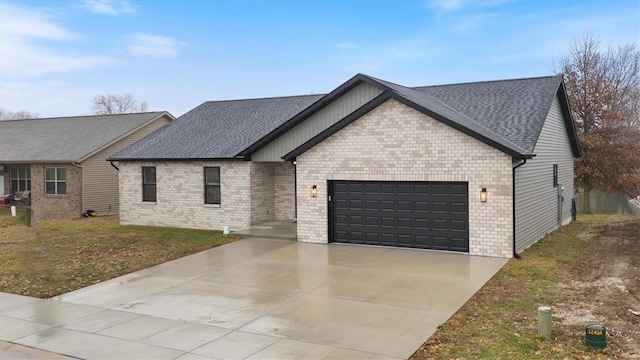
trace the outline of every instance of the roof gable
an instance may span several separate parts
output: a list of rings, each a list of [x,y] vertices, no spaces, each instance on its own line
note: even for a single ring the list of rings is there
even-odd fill
[[[112,160],[146,160],[225,159],[241,158],[248,160],[251,155],[300,124],[345,94],[364,82],[384,91],[368,103],[283,156],[284,160],[291,160],[300,154],[388,99],[394,99],[516,158],[529,158],[535,156],[533,151],[554,97],[559,95],[567,130],[575,157],[580,155],[577,138],[568,106],[561,75],[533,78],[421,87],[406,87],[362,74],[358,74],[328,94],[269,98],[206,102],[169,124],[113,156]]]
[[[323,95],[307,95],[286,97],[205,102],[172,122],[111,157],[114,160],[173,159],[221,159],[234,158],[241,152],[268,134],[294,116],[320,99]]]
[[[99,115],[21,120],[0,121],[0,162],[72,162],[79,161],[125,136],[136,129],[163,116],[174,117],[167,112],[148,112],[142,113],[107,115]]]
[[[368,105],[381,103],[392,98],[516,158],[529,158],[534,156],[533,151],[554,97],[563,89],[561,75],[535,78],[410,88],[361,74],[358,74],[340,87],[344,87],[355,82],[367,82],[386,91],[380,97],[373,100]],[[342,128],[337,124],[282,157],[286,160],[291,160],[332,134]],[[567,134],[570,138],[574,149],[574,155],[579,157],[579,150],[569,111],[564,113],[567,126]],[[345,126],[374,107],[368,106],[366,111],[360,111],[352,114],[338,124]],[[336,97],[341,95],[331,93],[318,103],[329,103]],[[569,109],[565,97],[564,108]],[[299,123],[305,119],[296,119]]]

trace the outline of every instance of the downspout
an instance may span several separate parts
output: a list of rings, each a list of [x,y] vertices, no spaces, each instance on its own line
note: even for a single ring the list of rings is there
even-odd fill
[[[114,166],[114,161],[110,161],[111,166],[117,170],[118,172],[119,170],[119,169],[115,164]]]
[[[521,256],[517,253],[516,248],[516,169],[521,166],[525,164],[528,159],[524,158],[522,163],[519,164],[512,168],[512,193],[513,198],[512,202],[513,210],[512,208],[513,222],[513,256],[517,259],[521,259]]]

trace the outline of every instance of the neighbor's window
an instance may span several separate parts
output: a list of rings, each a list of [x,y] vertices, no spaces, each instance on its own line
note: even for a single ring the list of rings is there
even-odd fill
[[[143,201],[152,202],[156,202],[156,167],[142,167],[143,187]]]
[[[10,168],[10,182],[11,190],[20,191],[31,190],[30,166],[15,166]]]
[[[66,194],[66,168],[45,168],[45,194],[55,195],[56,194]]]
[[[553,164],[553,186],[554,188],[558,186],[558,164]]]
[[[220,167],[204,167],[204,182],[205,204],[221,204],[220,178]]]

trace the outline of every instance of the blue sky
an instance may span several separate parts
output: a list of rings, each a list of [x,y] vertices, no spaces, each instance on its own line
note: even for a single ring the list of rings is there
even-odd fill
[[[519,1],[515,0],[363,1],[264,1],[78,0],[18,1],[0,0],[0,107],[10,111],[28,110],[46,117],[90,114],[91,99],[98,93],[131,93],[139,100],[148,102],[150,110],[166,110],[178,116],[207,100],[327,93],[359,72],[409,86],[540,76],[553,74],[553,62],[567,54],[569,43],[590,33],[601,39],[603,47],[640,42],[640,0],[551,0]]]

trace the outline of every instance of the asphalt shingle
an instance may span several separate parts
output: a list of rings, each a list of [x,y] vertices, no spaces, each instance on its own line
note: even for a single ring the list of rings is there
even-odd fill
[[[394,92],[399,96],[452,122],[515,153],[531,156],[552,101],[562,82],[561,75],[533,78],[419,87],[407,87],[364,75],[357,75],[354,79],[358,78]],[[311,105],[321,99],[323,95],[285,97],[205,102],[176,120],[113,156],[112,159],[125,160],[164,159],[216,159],[233,158]]]
[[[307,95],[286,97],[206,102],[185,114],[169,124],[113,156],[112,159],[217,159],[232,158],[251,145],[324,96],[322,95]]]
[[[166,112],[147,112],[143,113],[108,115],[99,115],[19,120],[0,121],[0,161],[11,162],[28,162],[43,161],[67,162],[76,161],[115,140],[132,130],[159,116]]]

